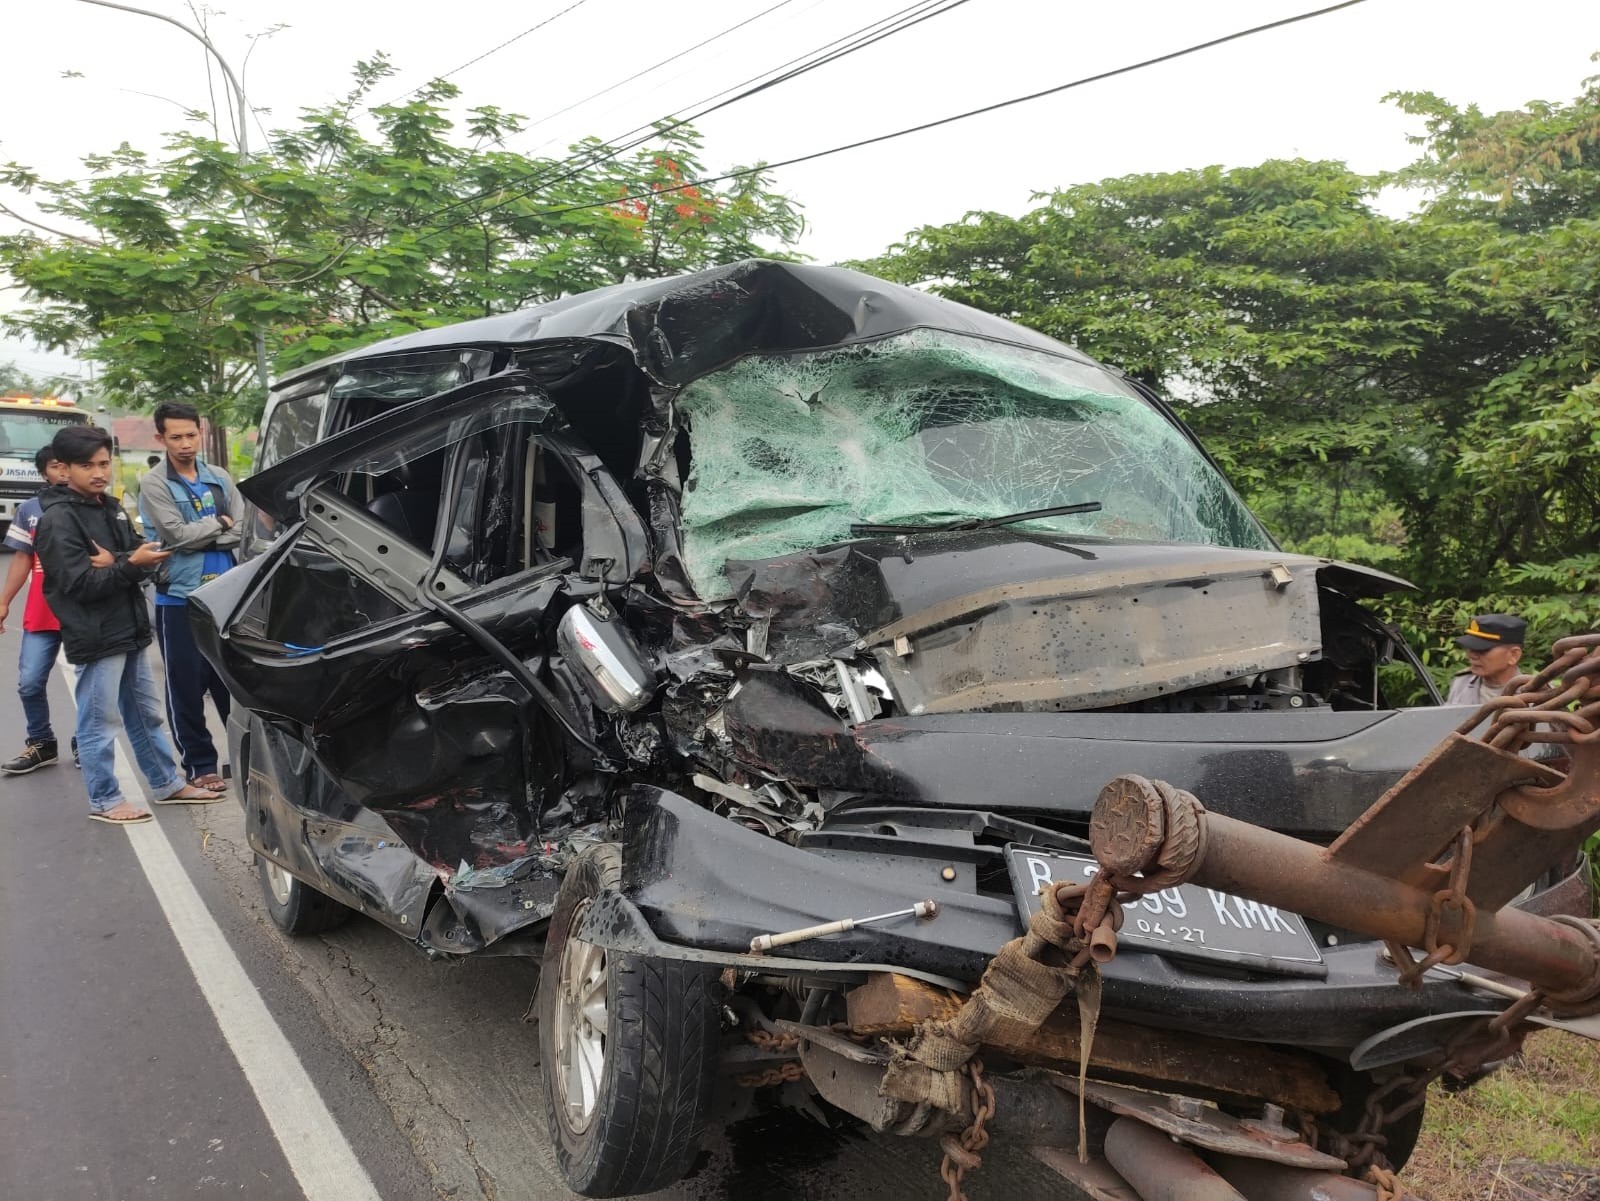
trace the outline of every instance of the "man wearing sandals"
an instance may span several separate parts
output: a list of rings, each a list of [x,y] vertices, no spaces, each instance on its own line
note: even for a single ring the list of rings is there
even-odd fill
[[[40,497],[42,513],[35,532],[35,550],[44,573],[45,597],[60,623],[65,656],[79,668],[76,686],[78,748],[93,819],[118,825],[151,820],[150,813],[123,797],[115,770],[115,740],[119,713],[139,767],[157,803],[212,803],[220,794],[188,785],[177,772],[173,751],[161,724],[162,700],[144,651],[153,639],[142,584],[167,556],[156,543],[138,543],[125,511],[106,493],[114,474],[110,435],[98,427],[79,425],[62,428],[52,443],[56,458],[67,467],[67,484],[49,487]]]
[[[219,756],[205,719],[204,697],[209,693],[224,723],[229,715],[229,695],[217,672],[200,653],[191,633],[188,600],[190,593],[235,565],[233,549],[239,542],[237,526],[243,512],[241,497],[228,474],[200,459],[201,429],[198,411],[184,403],[163,403],[154,410],[155,432],[167,451],[140,480],[139,507],[146,534],[173,554],[157,580],[156,636],[165,666],[168,718],[188,782],[212,791],[223,791],[227,784],[218,771]]]

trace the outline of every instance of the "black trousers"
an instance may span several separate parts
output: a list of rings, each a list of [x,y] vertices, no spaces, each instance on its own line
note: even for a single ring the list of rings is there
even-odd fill
[[[188,605],[156,605],[156,637],[165,663],[167,715],[176,748],[181,758],[185,777],[189,779],[214,773],[218,770],[219,757],[205,719],[204,698],[209,693],[224,723],[229,715],[230,699],[227,690],[211,665],[198,651],[191,630]]]

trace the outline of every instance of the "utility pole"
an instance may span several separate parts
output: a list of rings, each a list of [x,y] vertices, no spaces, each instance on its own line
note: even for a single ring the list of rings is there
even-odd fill
[[[242,83],[230,65],[205,32],[166,14],[110,0],[78,0],[80,2],[148,17],[174,26],[198,41],[217,62],[235,98],[236,140],[239,162],[242,167],[249,159],[248,134],[248,102]],[[259,385],[264,400],[269,388],[269,370],[263,329],[258,323],[255,329],[256,370]],[[227,460],[226,435],[225,428],[213,419],[211,425],[216,446],[208,448],[208,455],[225,466]],[[241,202],[241,209],[246,225],[255,233],[256,227],[248,202]],[[251,277],[260,282],[259,268],[251,267]]]

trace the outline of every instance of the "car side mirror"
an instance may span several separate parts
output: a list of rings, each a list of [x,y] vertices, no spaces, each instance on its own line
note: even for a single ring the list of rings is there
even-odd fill
[[[557,645],[567,664],[581,681],[595,705],[607,713],[634,711],[647,703],[656,689],[656,674],[644,661],[628,632],[614,617],[597,613],[587,605],[575,604],[563,615],[557,627]]]

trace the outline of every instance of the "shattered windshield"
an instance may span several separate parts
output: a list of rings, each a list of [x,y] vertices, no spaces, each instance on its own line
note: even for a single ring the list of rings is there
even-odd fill
[[[918,330],[862,345],[805,355],[751,356],[688,385],[677,402],[690,433],[691,465],[682,500],[686,560],[695,588],[707,599],[728,596],[725,561],[759,559],[849,540],[851,523],[929,523],[989,518],[1082,502],[1100,501],[1099,511],[1028,520],[1022,527],[1093,536],[1269,549],[1268,537],[1226,482],[1186,437],[1149,403],[1096,366],[1017,347],[938,331]]]

